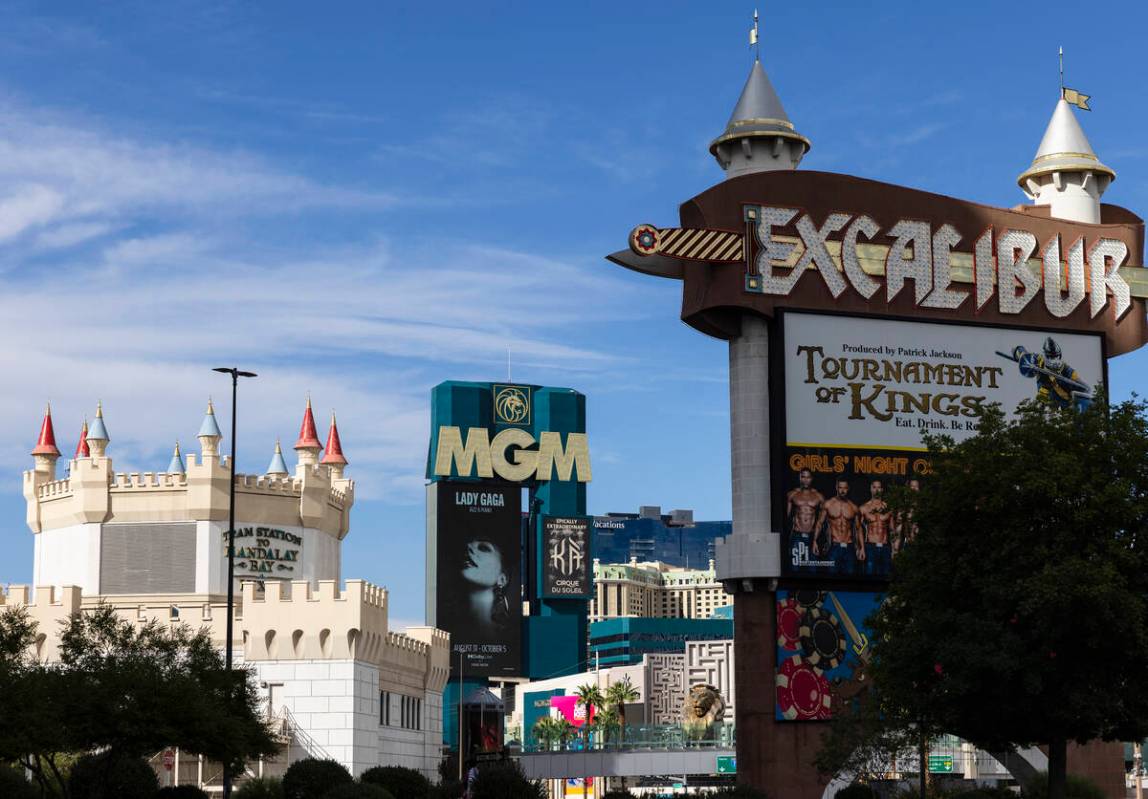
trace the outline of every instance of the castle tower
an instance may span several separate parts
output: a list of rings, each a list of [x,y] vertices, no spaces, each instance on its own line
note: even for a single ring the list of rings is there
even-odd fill
[[[34,459],[34,471],[42,476],[43,482],[49,482],[56,479],[56,462],[60,456],[60,452],[56,444],[50,406],[48,403],[36,444],[31,453]]]
[[[332,480],[342,480],[344,470],[348,462],[343,454],[334,411],[332,411],[328,437],[324,456],[321,460],[321,464],[329,466]]]
[[[763,317],[749,312],[741,314],[739,334],[729,339],[732,487],[734,536],[726,540],[749,548],[726,547],[727,558],[718,564],[719,571],[761,556],[774,544],[766,542],[771,530],[770,496],[769,383],[769,321]],[[751,174],[796,169],[812,142],[796,130],[757,57],[722,135],[711,143],[710,150],[729,179]],[[757,21],[756,16],[750,44],[757,43]]]
[[[176,441],[172,457],[166,470],[168,474],[179,475],[185,475],[186,471],[180,450],[179,442]]]
[[[796,131],[759,60],[755,59],[748,77],[723,133],[711,142],[709,149],[729,179],[757,172],[795,169],[811,146],[810,140]]]
[[[299,437],[294,447],[298,455],[298,469],[303,469],[316,465],[322,448],[321,444],[318,438],[312,410],[310,397],[308,397]]]
[[[102,413],[102,401],[97,406],[96,415],[86,437],[86,441],[91,458],[106,458],[106,449],[110,441]]]
[[[289,474],[283,455],[279,439],[277,439],[273,456],[265,473],[267,476],[282,477],[287,477]]]
[[[1062,91],[1032,163],[1029,168],[1018,177],[1018,185],[1037,206],[1048,206],[1051,217],[1080,222],[1097,223],[1101,221],[1100,198],[1115,178],[1115,172],[1099,161]]]
[[[85,417],[79,439],[73,459],[89,458],[91,454],[89,446],[87,442],[88,428],[87,421]]]
[[[208,458],[219,458],[219,443],[223,437],[215,417],[213,402],[209,399],[205,416],[197,435],[201,448],[201,455],[204,460]]]

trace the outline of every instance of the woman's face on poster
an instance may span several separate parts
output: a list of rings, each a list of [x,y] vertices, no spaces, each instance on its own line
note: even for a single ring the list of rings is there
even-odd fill
[[[478,586],[491,587],[506,583],[507,579],[503,568],[502,555],[498,547],[488,540],[476,540],[468,543],[465,557],[463,562],[462,575],[467,581]]]

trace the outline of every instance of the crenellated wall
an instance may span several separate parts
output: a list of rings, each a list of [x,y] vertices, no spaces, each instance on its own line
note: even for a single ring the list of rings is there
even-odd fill
[[[192,521],[226,521],[229,507],[229,461],[226,457],[186,455],[186,475],[152,472],[116,473],[110,457],[75,458],[68,463],[66,479],[48,479],[53,475],[36,469],[24,472],[23,481],[28,525],[34,534],[82,523]],[[297,477],[236,474],[236,502],[243,518],[257,519],[268,525],[309,527],[342,541],[349,531],[349,515],[354,502],[354,480],[333,478],[329,468],[317,465],[300,469]]]

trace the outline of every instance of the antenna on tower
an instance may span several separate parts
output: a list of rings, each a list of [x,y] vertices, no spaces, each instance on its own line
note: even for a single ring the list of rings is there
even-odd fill
[[[1060,86],[1062,93],[1065,86],[1064,81],[1063,45],[1058,48]]]
[[[754,50],[754,54],[755,60],[760,61],[759,28],[759,18],[758,11],[755,7],[753,18],[753,26],[749,33],[749,44]]]

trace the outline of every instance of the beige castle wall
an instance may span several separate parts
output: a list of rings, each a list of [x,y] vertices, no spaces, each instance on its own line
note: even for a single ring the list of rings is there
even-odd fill
[[[236,601],[235,646],[246,663],[330,660],[353,660],[372,664],[379,669],[381,683],[413,693],[441,692],[449,673],[449,633],[429,627],[413,628],[406,634],[388,631],[386,590],[362,580],[349,580],[340,592],[335,581],[321,581],[314,590],[307,582],[269,584],[266,592],[257,592],[255,583],[244,583]],[[28,586],[12,585],[6,594],[0,592],[0,607],[25,606],[38,626],[37,657],[44,661],[58,660],[61,623],[76,613],[95,609],[101,603],[110,604],[125,621],[141,625],[153,619],[167,625],[185,624],[195,629],[206,627],[217,645],[223,647],[226,635],[226,596],[215,594],[200,594],[85,596],[78,587],[38,587],[34,594]]]
[[[98,457],[71,460],[67,479],[49,480],[47,473],[31,470],[24,473],[24,493],[27,504],[27,523],[34,533],[83,523],[193,521],[227,521],[229,506],[229,460],[220,457],[187,455],[185,476],[162,473],[115,473],[111,458]],[[354,502],[354,481],[346,479],[333,479],[327,467],[315,466],[299,469],[301,476],[281,478],[258,475],[236,475],[236,504],[238,515],[271,526],[299,526],[317,529],[341,541],[349,531],[349,514]]]

